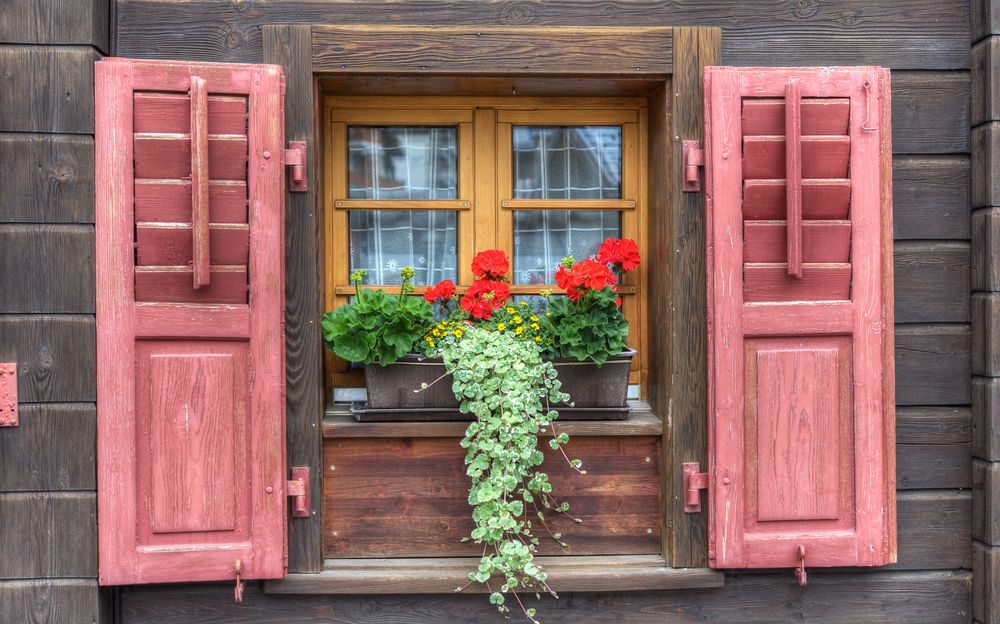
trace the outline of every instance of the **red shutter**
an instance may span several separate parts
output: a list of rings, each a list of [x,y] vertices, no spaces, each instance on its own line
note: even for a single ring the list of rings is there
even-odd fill
[[[809,566],[874,566],[895,562],[893,333],[892,302],[891,156],[888,71],[877,68],[707,68],[705,78],[706,126],[710,405],[710,562],[719,568],[784,567]]]
[[[283,239],[283,78],[278,66],[193,63],[104,59],[96,65],[98,421],[98,484],[100,581],[104,585],[234,579],[279,577],[285,570],[284,364],[282,243]]]

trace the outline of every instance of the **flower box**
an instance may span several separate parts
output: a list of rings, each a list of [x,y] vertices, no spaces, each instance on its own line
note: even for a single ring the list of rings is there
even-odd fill
[[[459,404],[452,391],[451,383],[441,358],[407,355],[389,366],[369,365],[365,367],[368,400],[367,405],[357,406],[353,411],[356,418],[363,421],[454,420],[465,420],[469,417],[458,412]],[[554,406],[564,420],[601,419],[622,419],[627,417],[628,374],[635,351],[629,350],[611,358],[603,365],[563,358],[553,361],[564,391],[571,395],[574,406]],[[429,385],[424,391],[416,392],[423,384]]]

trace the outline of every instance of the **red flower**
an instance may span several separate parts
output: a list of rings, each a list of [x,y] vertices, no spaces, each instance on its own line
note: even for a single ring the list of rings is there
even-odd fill
[[[473,283],[462,298],[460,304],[462,308],[475,319],[489,320],[493,312],[503,306],[510,293],[510,287],[504,282],[481,279]]]
[[[455,284],[450,280],[443,280],[436,285],[426,290],[423,296],[425,300],[432,303],[439,300],[447,300],[451,298],[455,290]]]
[[[600,290],[608,286],[613,286],[618,280],[606,265],[591,259],[587,259],[573,265],[571,269],[561,266],[556,271],[556,282],[559,287],[565,290],[567,295],[571,300],[575,301],[587,290]]]
[[[509,271],[509,261],[505,253],[500,250],[489,250],[478,253],[472,260],[472,271],[476,277],[494,280],[501,279]]]
[[[640,257],[637,245],[634,240],[609,238],[601,246],[595,258],[600,262],[607,264],[614,264],[618,268],[627,272],[637,268],[640,262]]]

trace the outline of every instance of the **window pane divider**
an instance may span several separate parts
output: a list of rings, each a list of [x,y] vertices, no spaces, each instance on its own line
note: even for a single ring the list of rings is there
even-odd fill
[[[618,199],[503,199],[501,203],[501,208],[509,210],[519,210],[526,209],[543,210],[547,209],[556,210],[576,209],[581,210],[634,210],[636,206],[636,200]]]
[[[334,208],[341,210],[399,210],[403,211],[422,210],[468,210],[472,208],[472,202],[468,200],[457,199],[451,200],[418,200],[396,199],[377,200],[361,199],[338,199],[334,201]]]

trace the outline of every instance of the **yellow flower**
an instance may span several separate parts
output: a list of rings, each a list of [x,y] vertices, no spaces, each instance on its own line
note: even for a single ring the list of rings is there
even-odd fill
[[[463,333],[459,330],[455,330],[454,332],[453,330],[453,335],[457,338],[461,338],[462,334]]]
[[[536,331],[538,331],[540,328],[539,324],[534,322],[532,323],[531,324],[531,328]]]
[[[435,336],[440,336],[440,330],[436,328],[435,327],[432,331],[432,335]]]
[[[534,322],[538,321],[538,320],[537,316],[533,315],[531,317],[530,315],[530,320]]]
[[[434,347],[435,345],[434,340],[428,337],[427,340],[427,342],[430,347]]]
[[[507,326],[503,323],[498,323],[497,327],[498,331],[503,332],[505,331],[506,327]]]
[[[523,323],[523,319],[519,316],[514,316],[513,319],[512,319],[515,324],[521,324]]]
[[[535,342],[541,342],[541,337],[539,336],[535,336],[534,339]]]
[[[551,316],[551,312],[546,312],[546,316]]]
[[[518,305],[523,306],[527,306],[530,305],[526,302],[522,301],[518,303],[520,304]]]
[[[524,329],[524,327],[522,326],[516,327],[515,334],[519,336],[523,333]]]
[[[513,307],[508,306],[505,310],[509,313],[512,314],[516,312],[516,309]]]

